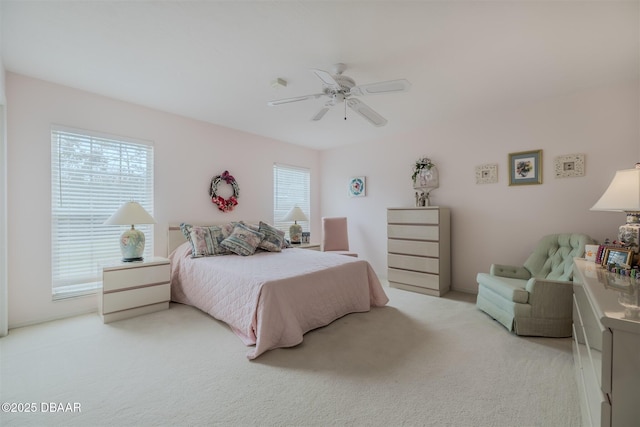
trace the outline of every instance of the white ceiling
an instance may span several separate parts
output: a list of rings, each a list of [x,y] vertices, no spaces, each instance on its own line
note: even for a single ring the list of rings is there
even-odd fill
[[[329,1],[246,2],[192,1],[159,2],[123,1],[84,2],[2,0],[2,56],[7,70],[177,114],[293,143],[320,149],[380,138],[413,130],[452,114],[463,114],[482,108],[496,108],[563,94],[591,86],[639,77],[640,19],[638,1],[383,1],[379,2]],[[323,98],[268,108],[268,100],[321,92],[321,83],[309,70],[314,67],[329,71],[337,61],[348,65],[346,73],[360,84],[403,78],[413,83],[409,92],[360,98],[390,121],[385,127],[375,128],[352,112],[344,121],[344,109],[336,106],[318,123],[309,120],[324,104]],[[288,81],[287,88],[273,89],[270,82],[279,77]]]

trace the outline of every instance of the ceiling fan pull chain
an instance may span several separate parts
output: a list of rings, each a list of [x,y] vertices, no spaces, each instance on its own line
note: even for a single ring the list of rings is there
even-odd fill
[[[347,104],[346,100],[342,103],[344,103],[344,119],[346,122],[347,118]]]

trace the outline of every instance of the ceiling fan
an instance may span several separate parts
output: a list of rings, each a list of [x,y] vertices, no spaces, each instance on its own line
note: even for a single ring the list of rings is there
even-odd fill
[[[345,121],[347,106],[375,126],[385,126],[387,120],[363,102],[354,97],[407,91],[411,85],[406,79],[402,79],[361,85],[356,85],[354,79],[342,74],[346,69],[346,65],[342,63],[334,64],[334,74],[318,69],[311,70],[322,82],[323,88],[321,93],[277,100],[267,102],[269,106],[276,106],[289,103],[319,98],[325,96],[329,98],[322,109],[310,119],[317,122],[328,112],[330,108],[342,102],[345,104]]]

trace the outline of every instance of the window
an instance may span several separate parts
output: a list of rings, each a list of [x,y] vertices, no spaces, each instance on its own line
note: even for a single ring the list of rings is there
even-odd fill
[[[281,220],[292,207],[296,206],[300,207],[310,221],[310,173],[309,169],[279,164],[274,164],[274,218],[273,222],[274,226],[288,234],[289,228],[294,222]],[[309,221],[297,221],[305,231],[310,231]]]
[[[120,258],[119,237],[123,231],[122,227],[106,226],[102,223],[125,202],[133,200],[138,202],[153,216],[153,146],[149,143],[129,140],[55,126],[52,130],[52,291],[54,300],[95,292],[100,280],[99,262],[107,260]],[[135,225],[146,235],[145,256],[152,256],[153,246],[152,225]]]

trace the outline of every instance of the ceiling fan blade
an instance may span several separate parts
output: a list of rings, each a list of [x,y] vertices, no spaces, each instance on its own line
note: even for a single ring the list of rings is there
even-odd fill
[[[349,107],[368,121],[375,126],[380,127],[386,125],[387,120],[372,109],[368,105],[357,99],[351,98],[346,101]]]
[[[316,99],[324,95],[324,94],[320,93],[320,94],[307,95],[303,96],[282,99],[278,100],[270,101],[266,104],[269,106],[275,106],[283,104],[301,101],[312,99]]]
[[[336,81],[331,74],[326,71],[318,69],[312,69],[312,70],[317,77],[322,81],[324,85],[333,88],[340,89],[340,86]]]
[[[355,86],[351,89],[350,93],[354,95],[369,95],[408,91],[411,86],[410,81],[404,79],[381,82]]]
[[[318,121],[322,119],[324,115],[328,112],[330,108],[328,107],[323,107],[318,113],[313,116],[311,120],[314,121]]]

